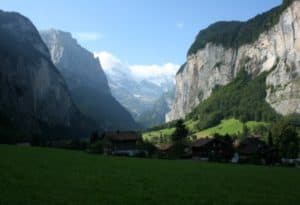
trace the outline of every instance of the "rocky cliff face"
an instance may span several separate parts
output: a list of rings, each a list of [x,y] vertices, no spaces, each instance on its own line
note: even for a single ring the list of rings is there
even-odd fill
[[[278,22],[269,29],[261,33],[258,38],[253,42],[236,47],[226,46],[212,42],[207,42],[204,47],[199,49],[194,53],[190,53],[187,58],[187,62],[177,74],[176,79],[176,98],[171,111],[166,115],[167,121],[169,121],[185,117],[187,113],[191,112],[193,108],[211,95],[213,89],[219,85],[225,85],[232,81],[240,70],[244,69],[255,77],[265,71],[269,72],[266,80],[267,90],[267,95],[265,100],[279,113],[284,115],[295,112],[300,113],[300,1],[296,0],[291,2],[288,7],[284,9],[280,15]]]
[[[79,45],[76,40],[72,38],[71,34],[66,32],[51,29],[51,30],[40,32],[43,39],[49,49],[53,63],[55,64],[66,80],[68,86],[75,103],[84,114],[92,118],[97,123],[99,128],[106,130],[116,130],[114,129],[127,130],[134,129],[138,127],[127,110],[120,105],[112,96],[108,86],[108,82],[99,61],[99,59],[95,58],[93,54]]]
[[[69,129],[77,127],[77,121],[80,121],[81,116],[73,102],[63,78],[51,61],[50,55],[38,32],[32,23],[26,18],[18,13],[6,12],[0,11],[0,91],[0,114],[6,118],[12,123],[14,127],[33,133],[40,133],[43,129],[40,127],[49,128],[59,127]]]
[[[107,80],[105,75],[98,60],[99,59],[94,58],[93,54],[80,46],[70,33],[52,29],[40,32],[42,38],[49,50],[52,61],[54,63],[65,78],[72,91],[81,84],[85,84],[86,86],[98,88],[102,92],[106,93],[110,93]]]

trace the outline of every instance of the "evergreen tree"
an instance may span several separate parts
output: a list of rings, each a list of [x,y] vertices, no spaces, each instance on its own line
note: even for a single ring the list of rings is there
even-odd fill
[[[283,129],[280,136],[279,135],[280,148],[283,157],[290,158],[296,158],[298,157],[299,149],[299,142],[298,133],[296,132],[296,128],[293,126],[289,125]]]
[[[184,121],[181,119],[177,121],[175,127],[176,128],[173,134],[172,135],[172,141],[175,142],[181,142],[187,137],[188,133],[188,131],[184,124]]]
[[[274,145],[273,140],[272,132],[269,131],[268,136],[268,143],[271,147],[272,146]]]
[[[244,122],[243,127],[243,137],[246,138],[248,136],[249,132],[249,130],[246,124]]]

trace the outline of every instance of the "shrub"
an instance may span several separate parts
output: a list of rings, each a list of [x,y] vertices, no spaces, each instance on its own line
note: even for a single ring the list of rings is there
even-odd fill
[[[95,142],[89,145],[88,151],[91,153],[96,153],[103,154],[104,150],[103,141],[98,140],[98,141]]]

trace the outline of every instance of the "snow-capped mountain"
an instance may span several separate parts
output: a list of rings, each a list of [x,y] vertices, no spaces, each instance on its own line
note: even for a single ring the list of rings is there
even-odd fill
[[[157,65],[129,65],[123,62],[119,59],[111,54],[107,52],[101,52],[93,54],[100,59],[102,66],[107,76],[110,88],[114,97],[126,108],[127,108],[136,119],[143,113],[151,108],[156,101],[162,96],[162,94],[172,89],[173,89],[175,81],[174,80],[175,73],[177,72],[179,66],[174,64],[169,63],[161,66]]]

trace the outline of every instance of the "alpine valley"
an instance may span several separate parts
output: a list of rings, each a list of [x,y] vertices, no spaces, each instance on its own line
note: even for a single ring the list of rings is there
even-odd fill
[[[47,138],[77,138],[86,137],[94,131],[137,130],[156,127],[152,130],[170,131],[174,126],[174,121],[184,119],[190,135],[220,126],[227,120],[235,120],[242,122],[273,123],[284,116],[300,113],[300,0],[284,0],[282,4],[247,21],[217,22],[200,31],[188,51],[186,61],[177,72],[174,86],[174,75],[164,75],[152,77],[138,77],[132,68],[107,53],[93,53],[82,47],[70,33],[54,29],[38,31],[29,19],[18,13],[0,11],[0,67],[1,90],[0,101],[0,127],[2,142],[28,141],[37,135]],[[109,66],[106,65],[105,58],[112,58],[115,63]]]

